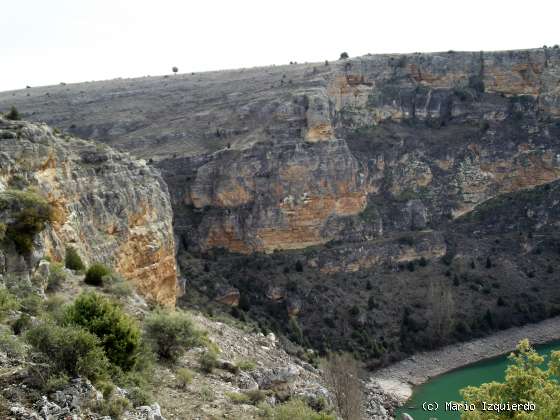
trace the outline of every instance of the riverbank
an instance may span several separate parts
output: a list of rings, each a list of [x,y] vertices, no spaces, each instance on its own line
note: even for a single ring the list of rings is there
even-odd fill
[[[437,350],[419,353],[387,367],[374,372],[370,379],[370,386],[380,389],[392,400],[396,400],[401,406],[412,395],[413,387],[424,383],[434,377],[479,361],[499,356],[513,351],[521,339],[528,338],[532,344],[541,344],[551,341],[560,339],[560,316],[537,323],[512,328],[498,332],[490,336],[467,342],[447,346]]]

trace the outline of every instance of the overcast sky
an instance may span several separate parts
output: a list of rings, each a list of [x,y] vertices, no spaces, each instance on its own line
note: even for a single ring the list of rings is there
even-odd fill
[[[336,59],[343,50],[354,56],[370,53],[463,50],[486,50],[532,48],[560,44],[559,16],[560,1],[476,0],[452,1],[421,0],[317,1],[306,0],[258,1],[230,0],[4,0],[0,8],[0,91],[34,86],[122,77],[167,74],[174,65],[182,72],[200,71],[286,63],[290,61],[307,62]]]

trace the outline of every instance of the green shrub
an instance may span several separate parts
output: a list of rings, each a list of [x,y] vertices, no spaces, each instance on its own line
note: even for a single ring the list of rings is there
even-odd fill
[[[74,376],[80,374],[92,380],[103,377],[109,369],[109,363],[100,345],[100,340],[93,334],[78,326],[61,326],[50,323],[43,323],[27,331],[26,340],[33,346],[35,350],[43,354],[51,364],[54,371]]]
[[[212,389],[206,386],[202,386],[199,391],[199,397],[200,397],[202,401],[209,402],[214,400],[215,398],[215,394],[212,390]]]
[[[94,410],[98,412],[101,416],[108,416],[111,418],[119,419],[125,411],[129,410],[132,406],[130,401],[126,398],[113,394],[107,399],[103,399],[95,403]]]
[[[110,269],[104,265],[100,263],[96,263],[89,267],[86,273],[84,280],[86,284],[97,286],[103,286],[103,278],[111,274]]]
[[[14,334],[19,335],[24,331],[28,329],[31,325],[31,318],[28,314],[24,313],[25,314],[22,314],[13,322],[11,326],[14,333]]]
[[[250,360],[243,360],[239,362],[238,361],[237,366],[238,368],[243,371],[250,371],[256,368],[256,363]]]
[[[115,384],[109,380],[100,380],[102,381],[98,381],[95,385],[97,389],[98,390],[102,393],[104,398],[109,398],[115,389]]]
[[[204,344],[205,340],[204,334],[196,328],[188,315],[183,312],[177,311],[172,312],[158,311],[149,315],[145,321],[146,336],[153,349],[161,359],[175,361],[186,349]]]
[[[249,404],[250,402],[249,398],[246,394],[237,392],[226,392],[225,394],[233,403],[240,404]]]
[[[41,313],[44,308],[44,300],[39,296],[35,294],[31,294],[21,299],[21,311],[30,315],[34,315],[35,316]]]
[[[49,292],[53,292],[59,290],[66,279],[66,274],[63,267],[60,263],[52,263],[50,266],[50,272],[48,277],[47,286],[46,290]]]
[[[244,392],[244,394],[247,398],[248,400],[251,404],[255,405],[265,400],[267,395],[265,391],[257,389],[253,390],[249,390]]]
[[[181,368],[177,370],[176,374],[177,380],[178,378],[179,387],[183,388],[187,388],[185,387],[192,382],[193,378],[193,373],[190,369],[186,368]]]
[[[133,386],[128,388],[128,399],[132,402],[134,406],[138,406],[147,405],[151,404],[154,400],[152,393],[145,387],[137,386]]]
[[[201,354],[199,360],[201,370],[206,373],[212,373],[214,369],[219,366],[218,357],[217,352],[209,350]]]
[[[126,297],[132,295],[133,289],[132,285],[128,282],[121,276],[117,274],[113,273],[107,276],[103,277],[103,287],[104,291],[115,296],[120,297]]]
[[[301,420],[335,420],[336,417],[325,412],[316,412],[303,401],[299,399],[293,399],[281,404],[279,404],[273,407],[266,405],[261,407],[261,416],[267,419],[280,420],[292,420],[296,419]]]
[[[0,223],[0,241],[2,241],[4,240],[7,228],[7,225],[4,223]]]
[[[66,387],[69,383],[69,379],[68,374],[62,373],[60,374],[54,374],[48,377],[45,384],[43,388],[43,392],[48,393],[54,392],[62,389]]]
[[[27,254],[31,252],[35,235],[43,231],[47,223],[53,220],[53,215],[52,208],[45,198],[32,191],[26,191],[8,190],[0,193],[0,210],[10,209],[14,214],[14,221],[7,225],[5,236],[14,243],[18,252],[22,254]]]
[[[5,352],[10,359],[23,359],[26,353],[26,349],[24,345],[17,337],[12,335],[5,331],[0,333],[0,351]]]
[[[109,360],[114,364],[125,370],[129,370],[134,366],[140,343],[140,331],[135,321],[123,312],[117,304],[95,293],[83,293],[65,310],[65,322],[83,327],[88,331],[98,337]]]
[[[50,318],[59,324],[63,323],[65,314],[65,304],[66,300],[62,295],[55,294],[45,299],[45,310]]]
[[[65,267],[69,269],[77,271],[81,271],[85,270],[85,266],[80,256],[77,251],[74,247],[67,247],[65,254]]]
[[[11,293],[5,288],[0,288],[0,320],[4,319],[8,312],[19,309],[20,303],[16,296]]]
[[[9,120],[21,120],[21,116],[20,116],[19,112],[15,106],[13,106],[9,109],[11,110],[6,114],[6,118]]]

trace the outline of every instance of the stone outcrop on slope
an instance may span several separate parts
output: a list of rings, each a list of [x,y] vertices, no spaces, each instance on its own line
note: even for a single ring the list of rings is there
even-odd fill
[[[32,272],[40,259],[46,257],[59,262],[64,259],[66,246],[74,247],[87,265],[97,261],[109,265],[135,285],[139,292],[151,300],[167,305],[174,305],[176,294],[176,269],[171,207],[167,187],[156,170],[124,153],[119,153],[106,146],[58,134],[46,125],[0,119],[0,194],[9,194],[13,191],[32,191],[47,201],[52,209],[52,220],[45,229],[34,237],[33,249],[29,255],[17,251],[9,241],[2,246],[0,264],[2,274]],[[1,222],[8,222],[3,212]]]
[[[28,89],[24,91],[0,93],[0,106],[16,105],[29,118],[44,119],[77,134],[94,137],[155,160],[169,185],[176,219],[176,230],[185,246],[202,251],[220,247],[243,253],[299,248],[335,241],[354,242],[366,241],[408,230],[436,228],[444,221],[471,211],[476,205],[502,193],[533,187],[559,178],[560,48],[496,52],[454,52],[396,55],[370,55],[326,64],[320,63],[192,74],[168,78],[145,78]]]

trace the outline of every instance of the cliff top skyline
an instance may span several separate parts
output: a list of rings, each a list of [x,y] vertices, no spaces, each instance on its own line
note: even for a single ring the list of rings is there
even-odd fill
[[[174,65],[181,72],[195,72],[301,62],[314,62],[337,59],[342,51],[354,56],[383,53],[402,53],[455,50],[459,51],[500,50],[534,48],[558,43],[554,19],[560,6],[542,1],[535,1],[530,9],[522,8],[511,2],[506,9],[501,4],[476,1],[462,7],[451,8],[442,1],[369,4],[357,1],[342,4],[333,2],[314,2],[298,3],[290,0],[274,7],[249,1],[238,3],[220,1],[209,3],[188,4],[171,0],[162,0],[155,9],[148,1],[118,0],[74,3],[67,0],[57,0],[47,3],[30,0],[24,2],[12,2],[3,6],[3,23],[0,34],[5,41],[0,48],[3,64],[3,76],[0,82],[0,91],[55,84],[140,76],[169,74]]]

